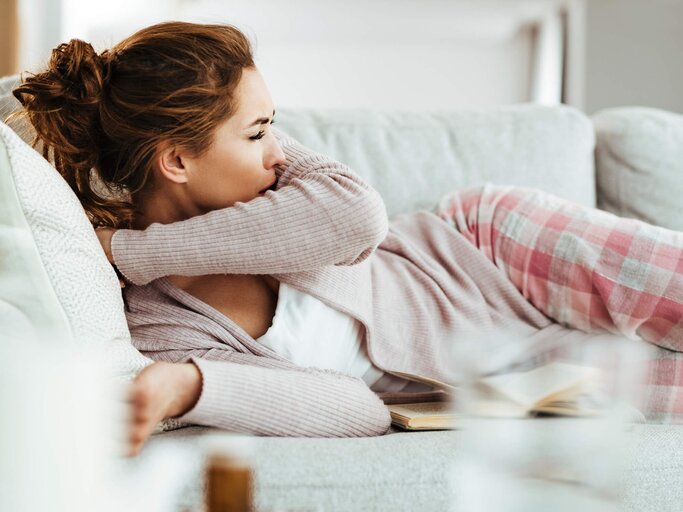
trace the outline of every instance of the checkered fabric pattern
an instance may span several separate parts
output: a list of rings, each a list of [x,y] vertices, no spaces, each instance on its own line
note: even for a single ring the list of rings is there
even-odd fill
[[[450,224],[486,255],[515,285],[534,306],[558,323],[588,332],[608,331],[633,339],[642,339],[660,347],[650,365],[648,399],[646,415],[649,419],[677,421],[683,420],[683,285],[683,234],[634,219],[621,218],[610,213],[577,204],[539,190],[525,187],[486,184],[452,192],[442,196],[433,212]]]

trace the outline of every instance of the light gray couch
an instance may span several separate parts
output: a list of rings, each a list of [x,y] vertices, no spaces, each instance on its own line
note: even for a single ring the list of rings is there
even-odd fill
[[[678,202],[683,195],[683,117],[653,109],[626,108],[601,112],[591,118],[572,108],[521,105],[489,110],[430,113],[412,113],[393,111],[314,111],[278,109],[278,127],[310,147],[336,157],[364,177],[384,196],[389,216],[431,206],[448,190],[487,181],[532,186],[592,206],[598,206],[622,215],[639,217],[662,226],[683,230]],[[459,432],[404,433],[392,428],[387,435],[375,438],[336,439],[256,438],[256,503],[259,510],[407,510],[440,511],[451,509],[450,465],[459,457]],[[683,426],[649,424],[635,425],[629,434],[633,455],[624,492],[626,511],[671,511],[683,509]],[[124,469],[132,474],[143,466],[152,467],[159,451],[176,449],[174,463],[187,469],[182,484],[169,490],[177,510],[200,510],[202,487],[199,443],[212,429],[192,427],[154,435],[140,457],[124,462]],[[0,116],[3,108],[0,81]]]

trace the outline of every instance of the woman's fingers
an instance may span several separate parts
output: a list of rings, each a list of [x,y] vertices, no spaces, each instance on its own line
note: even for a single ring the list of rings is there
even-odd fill
[[[100,227],[95,230],[99,241],[109,261],[112,263],[114,262],[112,253],[111,248],[111,242],[113,235],[116,231],[116,230],[112,228]]]
[[[145,442],[159,422],[168,416],[176,395],[176,380],[177,364],[156,362],[148,366],[141,371],[131,384],[128,393],[128,401],[130,409],[130,416],[128,428],[128,446],[130,456],[137,455],[142,448]]]
[[[132,457],[138,455],[141,451],[144,444],[145,439],[142,439],[138,436],[132,433],[129,436],[128,443],[127,456]]]
[[[130,409],[130,416],[128,428],[128,456],[134,456],[138,454],[152,431],[156,423],[161,418],[157,418],[158,414],[154,414],[155,405],[151,391],[145,383],[137,379],[132,383],[129,393],[128,401]]]
[[[119,279],[120,288],[124,288],[126,284],[122,274],[118,270],[114,263],[112,250],[111,249],[111,242],[113,235],[116,231],[116,230],[112,228],[101,227],[96,229],[96,234],[104,252],[109,261],[112,265]]]
[[[114,263],[111,264],[119,280],[119,281],[121,288],[125,287],[126,285],[125,279],[123,275],[118,269]]]
[[[128,401],[130,409],[130,415],[128,432],[129,436],[129,451],[131,455],[136,455],[141,449],[144,443],[159,422],[166,418],[184,414],[198,401],[202,385],[200,370],[192,363],[177,363],[155,362],[142,370],[131,384],[128,393]]]

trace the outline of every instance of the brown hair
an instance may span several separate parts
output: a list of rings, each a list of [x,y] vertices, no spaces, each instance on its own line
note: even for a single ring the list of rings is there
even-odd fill
[[[199,156],[210,147],[217,125],[235,113],[236,103],[233,94],[244,68],[254,68],[251,43],[240,30],[230,25],[208,25],[179,22],[165,22],[142,29],[99,56],[90,44],[77,39],[60,45],[52,51],[47,70],[27,78],[13,91],[37,133],[34,147],[41,143],[43,155],[54,162],[56,168],[76,193],[94,226],[129,227],[135,214],[134,197],[147,186],[151,176],[152,164],[158,144],[163,141],[180,146]]]

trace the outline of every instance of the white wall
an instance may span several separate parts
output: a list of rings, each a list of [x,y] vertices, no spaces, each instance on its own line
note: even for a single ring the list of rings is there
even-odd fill
[[[683,113],[683,0],[588,0],[587,9],[585,109],[589,114],[606,107],[626,105],[640,105],[656,107]]]
[[[22,70],[35,70],[44,65],[53,46],[74,36],[91,41],[101,50],[147,24],[168,19],[229,22],[244,28],[257,43],[256,57],[277,105],[284,107],[397,108],[413,110],[483,107],[554,97],[554,93],[534,79],[534,64],[540,60],[533,47],[539,33],[531,28],[560,2],[571,6],[566,101],[591,113],[604,107],[639,104],[683,112],[683,0],[348,0],[342,3],[322,0],[291,0],[286,3],[275,0],[158,0],[154,2],[119,0],[112,2],[86,0],[18,0],[22,28],[20,62]]]
[[[285,3],[277,0],[242,1],[194,0],[162,0],[152,3],[128,0],[103,3],[86,0],[61,0],[63,4],[62,35],[64,40],[77,37],[90,41],[100,50],[148,24],[167,19],[233,23],[248,32],[256,42],[256,61],[265,77],[275,104],[281,107],[344,108],[391,108],[413,110],[483,107],[528,101],[532,95],[533,23],[545,16],[557,0],[347,0],[343,3],[317,0],[291,0]]]
[[[17,0],[19,31],[19,54],[18,58],[20,71],[33,70],[45,66],[50,55],[50,50],[60,43],[62,34],[61,20],[62,0]]]

